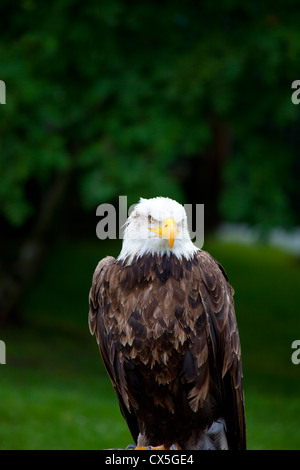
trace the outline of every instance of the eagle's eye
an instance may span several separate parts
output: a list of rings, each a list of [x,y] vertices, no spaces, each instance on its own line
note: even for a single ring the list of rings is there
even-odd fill
[[[155,219],[150,215],[148,215],[148,222],[150,223],[154,223],[155,221]]]

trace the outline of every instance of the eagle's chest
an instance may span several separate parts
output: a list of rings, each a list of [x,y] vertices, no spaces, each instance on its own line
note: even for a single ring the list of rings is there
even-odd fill
[[[116,348],[122,356],[134,362],[150,366],[151,370],[156,366],[166,371],[171,365],[181,361],[185,353],[189,348],[195,334],[195,326],[203,310],[199,293],[199,279],[195,274],[197,270],[192,270],[192,261],[181,261],[174,257],[145,257],[128,267],[122,267],[118,272],[118,283],[110,283],[108,287],[108,297],[111,303],[104,309],[104,321],[107,332]]]
[[[136,309],[131,316],[125,329],[128,333],[122,334],[123,339],[121,349],[121,354],[132,366],[137,372],[139,371],[147,381],[149,386],[156,384],[169,384],[178,378],[178,373],[182,368],[184,355],[189,348],[190,342],[188,337],[185,332],[181,329],[178,321],[176,318],[166,323],[164,315],[157,318],[152,318],[150,322],[144,322],[137,309]]]

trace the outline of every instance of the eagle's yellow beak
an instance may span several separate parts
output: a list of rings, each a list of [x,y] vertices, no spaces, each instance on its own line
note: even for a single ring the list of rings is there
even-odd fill
[[[149,230],[153,232],[158,233],[160,237],[169,241],[170,250],[173,247],[176,235],[179,233],[175,228],[175,221],[171,218],[167,218],[163,223],[162,227],[156,228],[155,229],[149,228]]]

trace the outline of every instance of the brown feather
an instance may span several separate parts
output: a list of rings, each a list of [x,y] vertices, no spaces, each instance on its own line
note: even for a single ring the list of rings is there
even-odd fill
[[[191,260],[179,260],[173,255],[146,255],[133,261],[128,266],[109,256],[99,263],[95,271],[89,298],[89,324],[91,333],[96,335],[102,359],[119,400],[121,410],[135,441],[139,431],[143,430],[154,445],[167,439],[171,442],[181,442],[183,446],[193,431],[201,432],[221,416],[225,419],[228,432],[228,441],[231,448],[242,449],[246,447],[246,441],[240,343],[234,309],[233,290],[228,283],[226,272],[208,253],[199,250]]]

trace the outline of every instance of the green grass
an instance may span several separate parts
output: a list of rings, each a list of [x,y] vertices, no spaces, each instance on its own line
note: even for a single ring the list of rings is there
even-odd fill
[[[50,254],[42,272],[21,306],[26,325],[21,328],[10,328],[0,332],[0,338],[6,342],[8,364],[0,366],[0,449],[97,449],[113,447],[125,447],[132,439],[118,408],[118,404],[101,362],[95,340],[89,333],[87,321],[87,297],[93,271],[98,260],[107,254],[117,254],[120,245],[113,243],[72,243],[61,245]],[[291,363],[291,342],[300,337],[298,302],[300,286],[300,262],[289,255],[268,247],[247,247],[211,240],[204,247],[223,264],[235,290],[235,302],[242,347],[248,441],[248,449],[300,449],[300,367]]]

